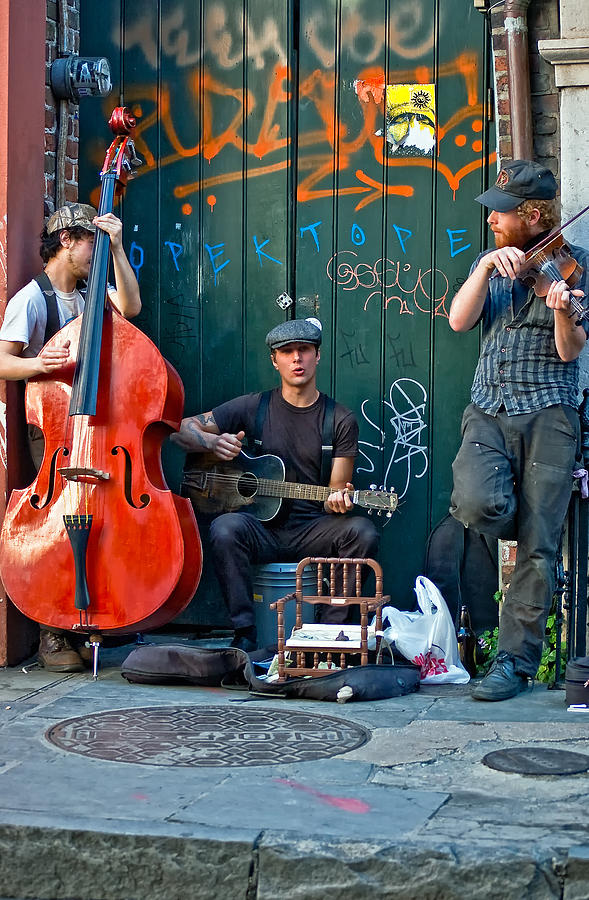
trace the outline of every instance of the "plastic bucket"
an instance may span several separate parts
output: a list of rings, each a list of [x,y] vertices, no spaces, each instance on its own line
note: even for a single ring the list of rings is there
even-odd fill
[[[274,645],[277,643],[277,610],[270,609],[270,604],[295,591],[297,562],[271,563],[254,567],[252,575],[254,604],[257,633],[257,642],[259,647]],[[316,592],[316,574],[313,566],[308,566],[303,573],[303,593],[311,594]],[[284,616],[285,636],[288,637],[295,623],[295,604],[293,600],[285,606]]]

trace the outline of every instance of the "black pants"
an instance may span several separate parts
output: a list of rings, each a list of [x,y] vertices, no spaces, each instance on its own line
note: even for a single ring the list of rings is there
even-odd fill
[[[515,570],[501,610],[498,650],[508,652],[516,658],[516,671],[534,678],[540,661],[547,618],[555,585],[555,557],[572,489],[572,474],[579,446],[579,416],[571,406],[554,405],[534,413],[509,416],[503,411],[494,416],[488,415],[471,403],[465,410],[462,426],[462,443],[453,465],[454,481],[450,512],[466,526],[497,538],[518,540]]]
[[[322,514],[312,519],[292,519],[281,527],[267,527],[250,513],[237,512],[220,515],[212,522],[210,532],[211,549],[217,576],[234,628],[251,627],[255,622],[251,570],[252,565],[283,561],[298,561],[307,556],[374,558],[378,549],[379,535],[373,523],[367,518],[352,515]],[[348,609],[321,605],[318,609],[323,610],[322,621],[341,622],[345,620]]]

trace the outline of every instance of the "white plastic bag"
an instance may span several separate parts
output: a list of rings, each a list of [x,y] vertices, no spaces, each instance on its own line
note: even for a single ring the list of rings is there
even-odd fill
[[[418,576],[416,580],[415,591],[420,612],[401,611],[390,605],[382,608],[383,628],[382,635],[385,641],[392,645],[407,659],[421,668],[421,679],[423,683],[466,683],[471,679],[460,660],[455,628],[446,603],[438,588],[426,576]]]

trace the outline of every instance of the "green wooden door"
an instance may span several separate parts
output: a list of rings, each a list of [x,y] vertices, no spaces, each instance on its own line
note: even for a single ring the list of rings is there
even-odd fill
[[[361,451],[354,480],[359,488],[374,483],[398,490],[399,512],[381,523],[385,588],[398,606],[413,606],[413,580],[422,570],[426,538],[433,524],[447,511],[462,408],[466,405],[478,348],[478,334],[455,335],[447,325],[450,302],[480,247],[484,232],[482,211],[472,198],[483,189],[495,157],[489,145],[485,22],[470,0],[157,0],[105,0],[100,4],[81,4],[81,53],[108,56],[115,74],[113,94],[101,104],[85,100],[80,109],[80,197],[96,196],[97,172],[109,138],[105,124],[113,106],[123,102],[139,116],[136,148],[145,162],[124,200],[125,245],[140,282],[144,307],[138,322],[180,372],[186,391],[186,415],[205,410],[237,394],[273,385],[276,379],[263,343],[266,332],[285,317],[317,315],[324,327],[319,386],[353,409],[360,422]],[[214,624],[227,622],[210,571],[183,621]],[[164,456],[170,483],[177,486],[182,458],[168,446]]]

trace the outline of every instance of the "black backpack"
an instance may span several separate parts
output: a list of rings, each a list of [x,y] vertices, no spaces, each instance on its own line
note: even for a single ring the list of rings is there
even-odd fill
[[[434,527],[427,540],[424,573],[439,589],[447,604],[454,621],[457,625],[461,606],[466,605],[469,610],[474,631],[478,634],[487,629],[492,630],[498,623],[498,605],[493,598],[499,587],[498,552],[498,541],[466,528],[449,513]]]

